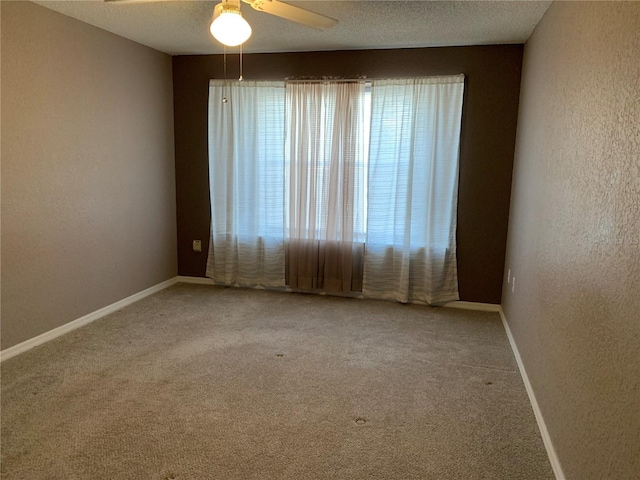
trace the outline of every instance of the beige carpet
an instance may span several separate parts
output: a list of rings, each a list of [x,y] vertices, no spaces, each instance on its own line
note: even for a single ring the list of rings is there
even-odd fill
[[[181,284],[156,294],[94,323],[2,363],[1,473],[3,479],[181,479],[553,479],[552,473],[532,411],[498,314],[329,297]]]

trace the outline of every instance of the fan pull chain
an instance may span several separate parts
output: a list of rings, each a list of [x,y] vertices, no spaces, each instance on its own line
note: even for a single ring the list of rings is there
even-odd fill
[[[244,45],[240,44],[240,52],[239,61],[240,59],[239,69],[240,73],[239,80],[241,83],[244,79],[243,78],[243,46]]]
[[[225,104],[228,102],[226,94],[227,74],[226,48],[225,44],[224,46],[223,44],[223,96],[222,103]]]

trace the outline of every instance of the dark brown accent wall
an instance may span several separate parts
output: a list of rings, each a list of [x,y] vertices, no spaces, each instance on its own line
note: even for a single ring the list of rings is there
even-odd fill
[[[253,80],[271,80],[305,76],[327,76],[385,78],[456,74],[464,73],[466,77],[461,145],[457,241],[460,300],[499,304],[501,296],[518,106],[523,48],[520,44],[495,46],[454,47],[414,49],[255,54],[244,56],[244,77]],[[207,115],[208,83],[210,78],[223,78],[223,58],[219,55],[173,57],[178,246],[179,275],[204,277],[210,225],[207,143]],[[238,55],[228,55],[228,78],[238,78]],[[205,252],[192,252],[191,241],[202,238]]]

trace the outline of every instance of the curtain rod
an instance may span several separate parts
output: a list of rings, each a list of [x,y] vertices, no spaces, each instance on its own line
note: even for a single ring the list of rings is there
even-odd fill
[[[332,78],[310,79],[305,79],[285,78],[285,82],[290,83],[320,83],[324,82],[339,83],[348,83],[365,82],[369,82],[372,80],[365,77],[361,78],[354,78],[350,79],[342,78]]]
[[[428,76],[388,78],[369,78],[365,77],[357,78],[311,78],[307,79],[301,78],[286,78],[282,81],[285,83],[352,83],[363,82],[367,84],[371,84],[375,81],[399,81],[411,79],[432,79],[432,80],[457,77],[460,81],[464,81],[465,75],[463,74],[453,74],[451,75],[440,75]],[[238,82],[238,79],[228,79],[214,78],[209,81],[234,83],[232,82]],[[248,80],[251,81],[270,81],[279,82],[283,80]],[[455,82],[443,82],[446,83],[457,83]],[[241,82],[246,79],[242,79]]]
[[[466,78],[464,74],[452,74],[446,75],[419,76],[415,77],[402,77],[394,78],[396,77],[380,78],[368,78],[365,76],[357,78],[342,78],[338,77],[332,78],[333,77],[319,78],[284,78],[285,83],[320,83],[324,82],[339,83],[352,83],[361,82],[370,83],[374,81],[387,81],[411,79],[437,79],[453,77],[458,77],[462,79]]]

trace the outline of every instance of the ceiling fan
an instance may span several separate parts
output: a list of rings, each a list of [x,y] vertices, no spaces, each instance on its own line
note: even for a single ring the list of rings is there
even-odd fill
[[[232,46],[239,45],[248,39],[251,34],[251,27],[242,17],[240,10],[240,0],[223,0],[215,7],[211,31],[215,38],[225,45]],[[266,13],[319,30],[326,30],[336,25],[338,21],[329,17],[277,0],[242,0],[242,2],[248,4],[255,10]],[[214,23],[223,23],[218,21],[226,13],[226,18],[231,20],[223,27],[226,33],[230,33],[234,38],[228,42],[220,38],[225,36],[219,34],[222,29],[218,26],[214,28]],[[103,0],[107,3],[127,4],[132,3],[148,3],[172,0]],[[217,28],[218,32],[214,33]]]

